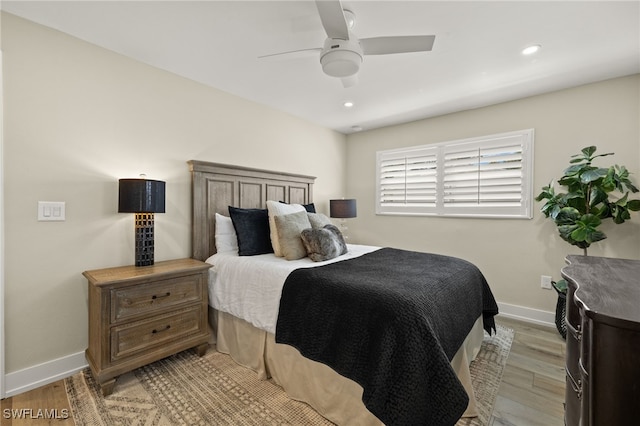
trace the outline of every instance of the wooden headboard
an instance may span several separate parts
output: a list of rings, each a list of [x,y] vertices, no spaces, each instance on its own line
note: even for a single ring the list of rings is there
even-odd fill
[[[266,208],[266,200],[272,200],[283,201],[289,203],[307,204],[313,202],[313,185],[316,177],[249,168],[245,167],[190,160],[188,162],[192,177],[192,257],[203,261],[216,252],[215,243],[215,212],[228,216],[228,206],[243,208]]]

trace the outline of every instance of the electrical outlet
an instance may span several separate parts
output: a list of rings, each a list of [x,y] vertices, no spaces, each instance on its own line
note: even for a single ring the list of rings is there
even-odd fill
[[[553,277],[549,276],[542,275],[541,278],[540,282],[541,288],[546,289],[551,289],[552,287],[551,280],[552,282],[552,278]]]

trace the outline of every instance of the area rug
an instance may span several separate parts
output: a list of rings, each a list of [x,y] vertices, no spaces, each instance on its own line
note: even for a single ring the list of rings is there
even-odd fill
[[[192,351],[186,351],[145,366],[119,377],[113,394],[103,397],[89,370],[84,370],[66,379],[65,384],[74,420],[77,426],[154,425],[162,426],[187,425],[231,425],[261,426],[266,425],[332,425],[306,404],[289,399],[281,388],[269,381],[259,380],[255,373],[237,364],[227,355],[210,350],[203,357],[199,357]],[[478,404],[479,416],[475,418],[461,419],[456,425],[463,426],[483,426],[488,424],[513,338],[513,330],[498,325],[498,332],[491,337],[485,336],[479,355],[471,364],[472,381]]]

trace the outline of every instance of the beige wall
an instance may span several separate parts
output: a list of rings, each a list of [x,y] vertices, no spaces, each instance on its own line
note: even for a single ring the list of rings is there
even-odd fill
[[[535,203],[533,220],[459,219],[451,218],[375,216],[375,153],[379,150],[446,141],[530,128],[535,128],[534,197],[545,184],[560,177],[571,155],[579,152],[584,146],[597,145],[600,153],[615,152],[616,156],[603,158],[602,166],[608,166],[610,161],[627,166],[634,175],[636,185],[640,185],[640,74],[501,104],[362,133],[350,135],[347,141],[347,196],[358,199],[358,218],[351,222],[350,230],[354,241],[371,244],[447,254],[464,258],[477,264],[486,276],[499,302],[546,311],[555,310],[555,292],[540,289],[540,275],[551,275],[558,280],[565,255],[581,254],[581,250],[562,241],[557,235],[555,225],[539,213],[540,203]],[[619,226],[609,223],[603,229],[609,238],[590,249],[588,254],[640,259],[640,214],[635,213],[632,221]]]
[[[190,256],[190,177],[186,160],[196,159],[318,176],[314,194],[319,209],[328,213],[328,199],[344,195],[345,136],[340,134],[151,67],[8,14],[2,14],[2,49],[4,53],[5,120],[4,159],[5,176],[6,266],[6,373],[12,372],[84,350],[87,343],[87,292],[82,270],[133,263],[133,215],[117,214],[117,178],[138,176],[141,172],[167,183],[166,214],[156,214],[156,261]],[[66,201],[66,222],[37,222],[37,201]]]

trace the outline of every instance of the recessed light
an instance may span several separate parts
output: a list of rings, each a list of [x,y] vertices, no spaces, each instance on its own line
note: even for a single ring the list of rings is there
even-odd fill
[[[358,132],[363,130],[363,128],[362,127],[358,125],[355,125],[351,127],[352,130]]]
[[[527,47],[522,50],[522,54],[525,55],[530,55],[536,53],[541,47],[541,45],[537,44],[536,45],[532,45]]]
[[[343,104],[344,107],[346,108],[350,108],[354,106],[354,103],[351,101],[345,101]]]

